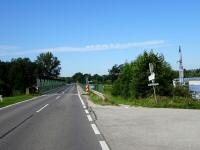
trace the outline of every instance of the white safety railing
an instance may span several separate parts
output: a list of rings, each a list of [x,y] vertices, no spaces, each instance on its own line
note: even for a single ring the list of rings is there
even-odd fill
[[[104,100],[106,99],[104,95],[101,93],[97,91],[93,90],[90,91],[95,94]]]

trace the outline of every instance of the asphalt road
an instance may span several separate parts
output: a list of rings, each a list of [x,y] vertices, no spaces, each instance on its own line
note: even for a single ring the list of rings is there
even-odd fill
[[[93,128],[92,128],[84,109],[79,98],[76,85],[69,85],[64,88],[55,91],[29,101],[24,102],[7,108],[0,109],[0,150],[98,150],[102,149]]]

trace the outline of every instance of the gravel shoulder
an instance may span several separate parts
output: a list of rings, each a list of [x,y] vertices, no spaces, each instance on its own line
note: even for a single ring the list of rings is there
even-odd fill
[[[102,131],[105,137],[113,150],[134,150],[132,149],[141,150],[198,150],[200,146],[200,111],[196,110],[170,109],[157,109],[137,107],[132,107],[122,106],[118,107],[114,106],[96,106],[94,109],[98,117],[97,123]]]

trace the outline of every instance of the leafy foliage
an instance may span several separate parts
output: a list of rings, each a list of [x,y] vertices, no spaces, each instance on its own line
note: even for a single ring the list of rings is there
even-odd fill
[[[49,52],[45,54],[44,53],[39,55],[37,60],[36,62],[32,62],[29,58],[21,58],[13,59],[9,62],[4,62],[0,61],[0,94],[4,96],[16,95],[24,93],[26,88],[33,87],[35,83],[36,85],[36,78],[39,77],[43,77],[54,78],[58,76],[60,72],[60,61],[50,53]]]
[[[55,58],[51,52],[46,52],[48,53],[41,53],[37,58],[36,63],[38,66],[38,70],[37,70],[40,76],[41,75],[43,77],[54,78],[58,77],[58,76],[60,73],[61,68],[60,66],[60,62],[56,56]]]
[[[145,51],[142,55],[138,56],[138,58],[134,61],[130,63],[126,63],[123,68],[121,74],[114,84],[112,93],[115,95],[120,95],[124,97],[125,98],[132,97],[136,98],[140,97],[144,97],[148,96],[152,94],[152,88],[148,86],[149,82],[148,79],[149,74],[150,76],[149,67],[149,63],[153,63],[154,67],[154,71],[156,75],[156,81],[160,84],[157,88],[157,92],[161,95],[164,96],[168,95],[172,95],[172,81],[175,76],[175,75],[169,64],[165,61],[164,56],[159,54],[155,54],[153,51],[149,52]]]
[[[124,65],[119,65],[115,64],[110,70],[108,70],[110,78],[112,83],[114,83],[114,80],[115,82],[118,78],[122,70],[123,66]]]
[[[183,86],[176,86],[173,90],[174,97],[175,96],[184,97],[191,97],[191,96],[187,87]]]

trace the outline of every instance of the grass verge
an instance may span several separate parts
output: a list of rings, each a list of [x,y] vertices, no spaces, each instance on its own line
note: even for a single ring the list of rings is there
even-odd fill
[[[112,86],[105,86],[104,90],[106,98],[106,100],[104,101],[100,98],[97,96],[93,94],[90,94],[90,97],[93,102],[97,104],[104,105],[123,105],[138,106],[154,108],[172,108],[191,109],[200,109],[200,101],[195,101],[190,98],[178,97],[158,97],[158,103],[155,103],[154,98],[152,97],[145,98],[139,99],[130,98],[126,99],[120,96],[114,96],[111,94]]]
[[[30,99],[38,95],[20,95],[18,96],[8,97],[4,97],[3,100],[3,102],[0,102],[0,108],[3,107],[16,103]]]

